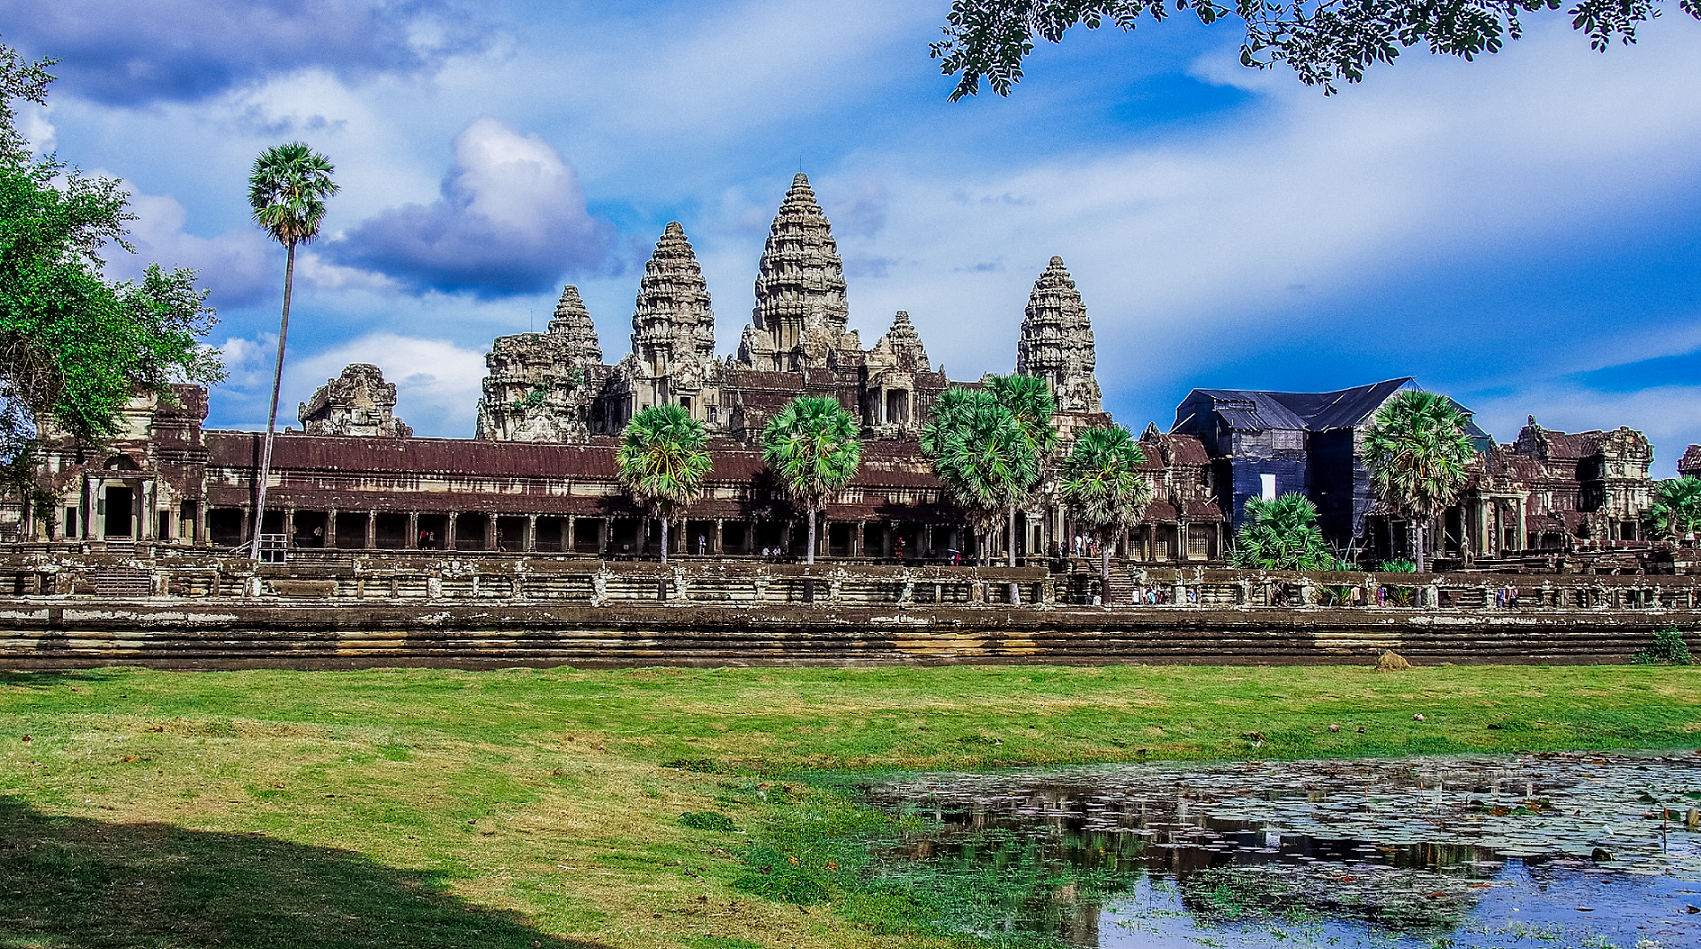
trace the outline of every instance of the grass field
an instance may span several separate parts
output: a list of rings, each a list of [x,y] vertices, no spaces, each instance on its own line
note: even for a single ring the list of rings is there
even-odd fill
[[[987,667],[843,670],[426,671],[168,673],[134,670],[0,675],[0,947],[561,947],[942,946],[954,943],[919,929],[914,907],[855,892],[855,852],[822,847],[842,830],[880,822],[811,775],[826,772],[1196,758],[1355,756],[1490,750],[1701,747],[1701,668],[1629,667],[1443,667],[1379,674],[1365,668]],[[785,896],[782,874],[755,881],[745,858],[758,851],[769,864],[796,859],[830,901],[801,906],[752,892]],[[680,821],[682,813],[726,815],[741,831],[714,829],[719,819]]]

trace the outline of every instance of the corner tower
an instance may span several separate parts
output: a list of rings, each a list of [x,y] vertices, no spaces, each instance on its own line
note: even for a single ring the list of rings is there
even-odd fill
[[[1017,350],[1016,372],[1041,376],[1050,382],[1060,411],[1067,413],[1102,413],[1101,390],[1095,375],[1096,356],[1094,337],[1083,301],[1061,257],[1053,256],[1033,287],[1026,309]]]
[[[718,402],[723,371],[714,356],[714,319],[705,279],[692,247],[678,221],[668,223],[642,276],[632,319],[632,352],[615,369],[609,392],[612,419],[617,427],[648,406],[673,404],[686,408],[693,417],[715,429],[723,422]]]

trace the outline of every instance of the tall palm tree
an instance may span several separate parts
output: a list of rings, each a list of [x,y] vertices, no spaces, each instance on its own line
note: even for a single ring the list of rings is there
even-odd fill
[[[1109,570],[1110,540],[1141,519],[1153,493],[1150,481],[1139,469],[1146,462],[1142,449],[1125,428],[1117,426],[1088,429],[1080,434],[1063,464],[1061,487],[1062,498],[1078,520],[1092,529],[1100,542],[1101,560],[1101,589],[1104,603],[1110,603]]]
[[[987,377],[986,388],[998,402],[1012,413],[1038,460],[1038,465],[1033,477],[1023,488],[1023,497],[1011,503],[1008,510],[1007,564],[1015,567],[1017,541],[1016,522],[1017,507],[1040,482],[1058,442],[1058,437],[1053,421],[1057,406],[1048,381],[1040,376],[1015,373],[1003,376],[994,375]]]
[[[661,516],[661,563],[667,563],[669,521],[699,496],[712,467],[712,460],[706,448],[707,432],[703,425],[678,405],[660,405],[642,410],[629,421],[615,456],[619,480],[639,502],[657,511]]]
[[[1269,502],[1257,497],[1250,497],[1245,504],[1246,520],[1237,535],[1233,561],[1237,567],[1271,570],[1335,570],[1341,565],[1327,544],[1317,523],[1318,511],[1314,503],[1302,494],[1286,493]]]
[[[295,142],[269,148],[256,159],[250,178],[249,198],[255,222],[287,249],[286,275],[276,363],[259,480],[250,557],[258,560],[277,413],[290,311],[296,245],[309,243],[317,236],[325,211],[325,200],[339,190],[331,176],[335,168],[323,155],[313,152],[305,143]]]
[[[803,502],[808,512],[808,563],[815,563],[817,515],[831,496],[848,485],[860,466],[862,451],[857,422],[835,398],[800,397],[789,403],[769,421],[763,432],[764,459],[793,498]]]
[[[1653,502],[1642,516],[1651,536],[1666,539],[1676,539],[1701,529],[1701,479],[1692,475],[1678,478],[1662,480],[1656,485]]]
[[[1396,394],[1378,410],[1364,434],[1363,457],[1370,471],[1372,488],[1390,507],[1408,519],[1418,573],[1424,570],[1424,534],[1427,523],[1455,500],[1466,479],[1468,466],[1475,453],[1463,417],[1448,397],[1424,391],[1407,391]]]
[[[1040,475],[1040,461],[1033,434],[1020,423],[1018,416],[986,390],[958,390],[967,394],[945,398],[949,391],[935,401],[933,418],[923,432],[922,449],[932,462],[934,471],[956,501],[971,510],[985,559],[986,539],[1001,512],[1014,510]],[[1019,588],[1012,582],[1012,603],[1019,602]]]

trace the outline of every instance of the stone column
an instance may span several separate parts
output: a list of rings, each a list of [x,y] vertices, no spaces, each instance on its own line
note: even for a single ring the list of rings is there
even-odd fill
[[[134,506],[139,509],[136,526],[132,536],[139,541],[156,539],[157,518],[154,514],[155,500],[155,484],[150,480],[138,481],[134,490]]]
[[[647,555],[649,547],[649,542],[651,518],[646,515],[640,519],[640,527],[636,554],[641,555]]]
[[[447,524],[445,532],[445,537],[440,545],[442,549],[450,551],[457,550],[456,541],[458,525],[459,512],[451,510],[447,516]]]
[[[332,506],[327,512],[323,544],[326,549],[336,549],[336,533],[338,509]]]
[[[570,552],[576,549],[576,515],[568,515],[562,522],[562,535],[560,548],[563,553]]]
[[[934,524],[928,523],[922,525],[918,546],[920,549],[915,552],[915,557],[922,557],[926,556],[927,552],[932,550],[934,546],[932,542]]]
[[[252,540],[253,535],[258,532],[254,529],[253,520],[253,509],[247,506],[242,507],[241,530],[241,535],[245,543]],[[87,536],[86,529],[85,536]]]
[[[369,550],[376,548],[376,521],[378,514],[377,509],[370,509],[367,513],[367,519],[364,543],[365,548]]]
[[[599,556],[607,552],[611,539],[611,519],[606,517],[599,519],[597,535],[597,552]]]
[[[864,555],[866,520],[859,520],[854,524],[851,545],[851,557],[860,558]]]
[[[790,518],[782,523],[780,546],[782,550],[782,554],[786,556],[790,556],[792,549],[792,528],[793,522]]]
[[[294,525],[294,516],[297,508],[291,507],[283,508],[281,524],[282,532],[285,537],[285,548],[294,548],[296,545],[294,541],[295,537],[293,529]]]
[[[714,522],[711,551],[717,556],[723,554],[723,535],[724,519],[717,518]]]
[[[537,515],[528,515],[526,528],[527,534],[525,539],[524,552],[536,552],[536,541]]]
[[[404,539],[404,549],[417,550],[419,537],[419,515],[417,511],[409,511],[407,519],[406,535]]]
[[[485,522],[483,526],[484,550],[493,551],[498,548],[497,525],[497,514],[488,512],[485,516]],[[501,546],[506,547],[506,542]]]

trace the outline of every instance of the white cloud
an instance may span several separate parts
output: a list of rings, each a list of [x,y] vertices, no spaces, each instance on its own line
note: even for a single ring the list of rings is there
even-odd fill
[[[441,198],[430,204],[410,204],[385,211],[349,232],[346,239],[329,243],[323,252],[345,262],[381,272],[414,289],[470,290],[491,296],[549,290],[565,272],[593,272],[604,266],[615,236],[613,227],[589,214],[576,171],[557,150],[536,135],[523,135],[500,120],[484,116],[471,122],[454,140],[455,163],[443,181]]]
[[[130,223],[130,240],[137,252],[131,255],[114,246],[107,249],[107,274],[118,279],[139,279],[149,263],[157,263],[167,270],[183,266],[198,271],[198,284],[211,291],[207,302],[214,307],[241,307],[261,301],[275,294],[281,301],[283,273],[277,250],[257,228],[232,229],[211,240],[185,232],[187,212],[174,197],[131,193],[129,205],[138,218]]]

